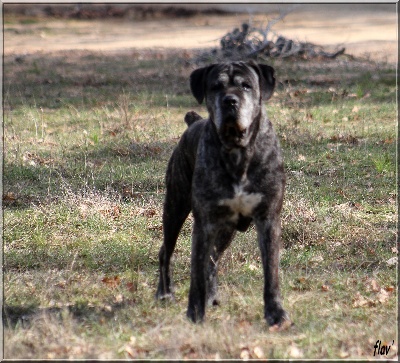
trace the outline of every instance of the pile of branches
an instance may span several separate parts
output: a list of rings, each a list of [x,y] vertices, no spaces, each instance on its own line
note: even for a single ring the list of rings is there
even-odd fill
[[[223,36],[220,40],[220,47],[200,55],[198,61],[205,61],[211,57],[220,61],[228,59],[233,60],[259,59],[272,58],[288,58],[290,57],[304,59],[312,59],[316,58],[329,59],[335,58],[345,52],[345,48],[342,48],[332,53],[325,51],[323,47],[307,42],[301,42],[288,39],[283,36],[275,34],[271,29],[272,25],[276,23],[280,18],[268,23],[264,29],[250,26],[248,23],[243,23],[241,29],[237,28]]]

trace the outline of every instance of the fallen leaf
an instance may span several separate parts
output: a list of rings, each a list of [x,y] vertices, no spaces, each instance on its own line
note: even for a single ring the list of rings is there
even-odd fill
[[[118,218],[121,212],[121,210],[119,206],[115,205],[110,208],[101,210],[99,211],[102,215],[106,217],[110,217],[115,219]]]
[[[148,149],[151,152],[155,154],[157,154],[161,152],[162,150],[162,148],[158,146],[152,146],[154,147],[149,146]]]
[[[131,358],[135,358],[137,355],[137,350],[132,347],[128,345],[126,346],[125,347],[125,351],[130,357]]]
[[[241,320],[238,325],[239,325],[240,329],[245,330],[246,330],[252,325],[246,320]]]
[[[249,270],[254,271],[258,270],[258,267],[256,266],[257,265],[251,264],[248,266]]]
[[[6,202],[11,202],[16,200],[17,199],[14,193],[12,192],[8,192],[4,195],[3,196],[3,201]]]
[[[134,336],[131,336],[130,339],[130,343],[129,341],[130,344],[135,345],[137,340],[138,339]]]
[[[53,286],[55,286],[58,287],[62,289],[66,289],[65,288],[67,284],[67,282],[65,281],[61,281],[57,283]]]
[[[141,208],[139,212],[139,216],[140,215],[147,217],[152,217],[156,215],[157,214],[157,210],[152,208],[151,209],[147,209]]]
[[[353,113],[357,113],[359,111],[359,107],[358,106],[354,106],[352,110]]]
[[[146,229],[150,230],[155,231],[162,231],[163,229],[163,225],[161,224],[159,225],[150,226]]]
[[[255,356],[259,359],[263,359],[264,357],[264,353],[261,347],[257,346],[253,349],[253,351]]]
[[[390,294],[384,289],[380,289],[379,293],[377,295],[378,301],[382,304],[386,303],[389,299]]]
[[[119,206],[113,206],[112,211],[113,216],[118,217],[121,212],[121,210]]]
[[[375,305],[374,301],[371,300],[366,298],[359,293],[361,292],[357,292],[356,295],[355,299],[353,301],[353,307],[356,308],[362,307],[371,306]]]
[[[115,148],[113,151],[117,154],[121,156],[128,156],[130,154],[130,150],[127,148]],[[114,135],[116,134],[112,135],[112,136],[116,136]]]
[[[322,255],[315,255],[317,256],[313,256],[309,261],[311,263],[317,264],[324,261],[324,259]]]
[[[124,298],[122,294],[119,294],[115,296],[114,302],[118,304],[122,303],[124,299]]]
[[[395,265],[399,262],[398,261],[397,257],[393,257],[391,258],[385,262],[389,265]]]
[[[279,332],[284,331],[289,329],[293,324],[290,320],[284,320],[280,325],[276,324],[270,327],[269,330],[271,332]]]
[[[240,357],[241,359],[246,361],[251,357],[248,348],[242,348],[241,350]]]
[[[371,291],[376,292],[380,291],[380,286],[376,280],[374,279],[369,280],[369,278],[365,283],[367,290]]]
[[[303,353],[297,346],[293,345],[291,345],[288,352],[291,358],[301,358],[303,357]]]
[[[126,285],[126,286],[130,292],[136,292],[137,290],[137,284],[132,282],[128,282]]]
[[[297,290],[298,291],[308,289],[310,288],[310,281],[304,277],[300,277],[290,282],[290,286],[291,286],[293,290]]]
[[[321,288],[321,290],[325,292],[330,290],[330,289],[329,285],[322,285]]]
[[[180,349],[181,353],[184,355],[185,359],[193,359],[197,357],[197,354],[194,348],[190,343],[186,343],[182,345],[181,345],[179,349]]]
[[[107,285],[107,286],[111,288],[115,288],[120,284],[120,280],[119,276],[116,276],[112,277],[104,277],[101,281]]]

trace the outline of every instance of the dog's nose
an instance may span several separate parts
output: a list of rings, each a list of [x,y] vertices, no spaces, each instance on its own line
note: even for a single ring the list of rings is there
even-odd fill
[[[238,105],[237,104],[239,103],[239,100],[237,96],[230,94],[229,94],[225,96],[224,97],[222,101],[225,106],[229,106],[233,107]]]

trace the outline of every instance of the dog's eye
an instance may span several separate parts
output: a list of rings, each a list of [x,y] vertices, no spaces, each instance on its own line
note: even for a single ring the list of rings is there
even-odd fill
[[[241,86],[243,89],[243,90],[247,91],[251,90],[252,87],[247,83],[246,84],[245,82],[241,84]]]

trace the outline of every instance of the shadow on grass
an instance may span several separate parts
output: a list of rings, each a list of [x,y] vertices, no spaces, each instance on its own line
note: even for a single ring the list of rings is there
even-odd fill
[[[4,63],[4,105],[11,109],[23,106],[50,108],[59,108],[67,104],[80,109],[86,109],[116,102],[126,92],[131,93],[138,103],[151,101],[153,106],[190,107],[196,104],[194,99],[190,97],[189,74],[197,67],[186,59],[183,50],[161,56],[159,51],[147,51],[144,56],[139,51],[111,55],[86,51],[82,52],[62,52],[43,55],[29,55],[22,57],[6,57]],[[275,67],[278,91],[291,87],[308,91],[302,102],[308,107],[332,103],[332,97],[347,97],[352,94],[359,99],[368,96],[368,102],[396,102],[396,74],[393,66],[376,64],[366,61],[345,61],[338,59],[329,61],[279,60],[271,60],[267,62]],[[282,100],[285,106],[291,106],[293,99],[285,96]]]
[[[18,325],[27,328],[33,325],[38,319],[42,319],[49,316],[53,316],[62,321],[65,314],[67,314],[80,322],[89,321],[93,322],[98,321],[108,320],[112,319],[119,310],[135,304],[134,300],[124,300],[121,302],[115,302],[102,306],[96,306],[90,305],[86,302],[77,304],[69,305],[62,307],[53,307],[43,308],[36,305],[20,306],[22,305],[3,305],[2,314],[3,323],[5,328],[14,328]]]
[[[119,96],[126,92],[130,92],[134,96],[145,94],[149,96],[155,104],[165,105],[167,95],[169,95],[169,106],[185,106],[185,96],[182,100],[179,96],[190,95],[188,76],[193,68],[178,54],[157,60],[158,52],[152,52],[143,59],[141,54],[127,53],[116,55],[109,55],[92,52],[61,52],[44,55],[29,55],[21,58],[7,57],[4,63],[4,95],[5,105],[13,109],[22,105],[26,106],[48,108],[59,108],[66,104],[79,108],[91,108],[96,105],[108,104],[117,101]],[[195,104],[194,100],[190,100],[190,104]]]

